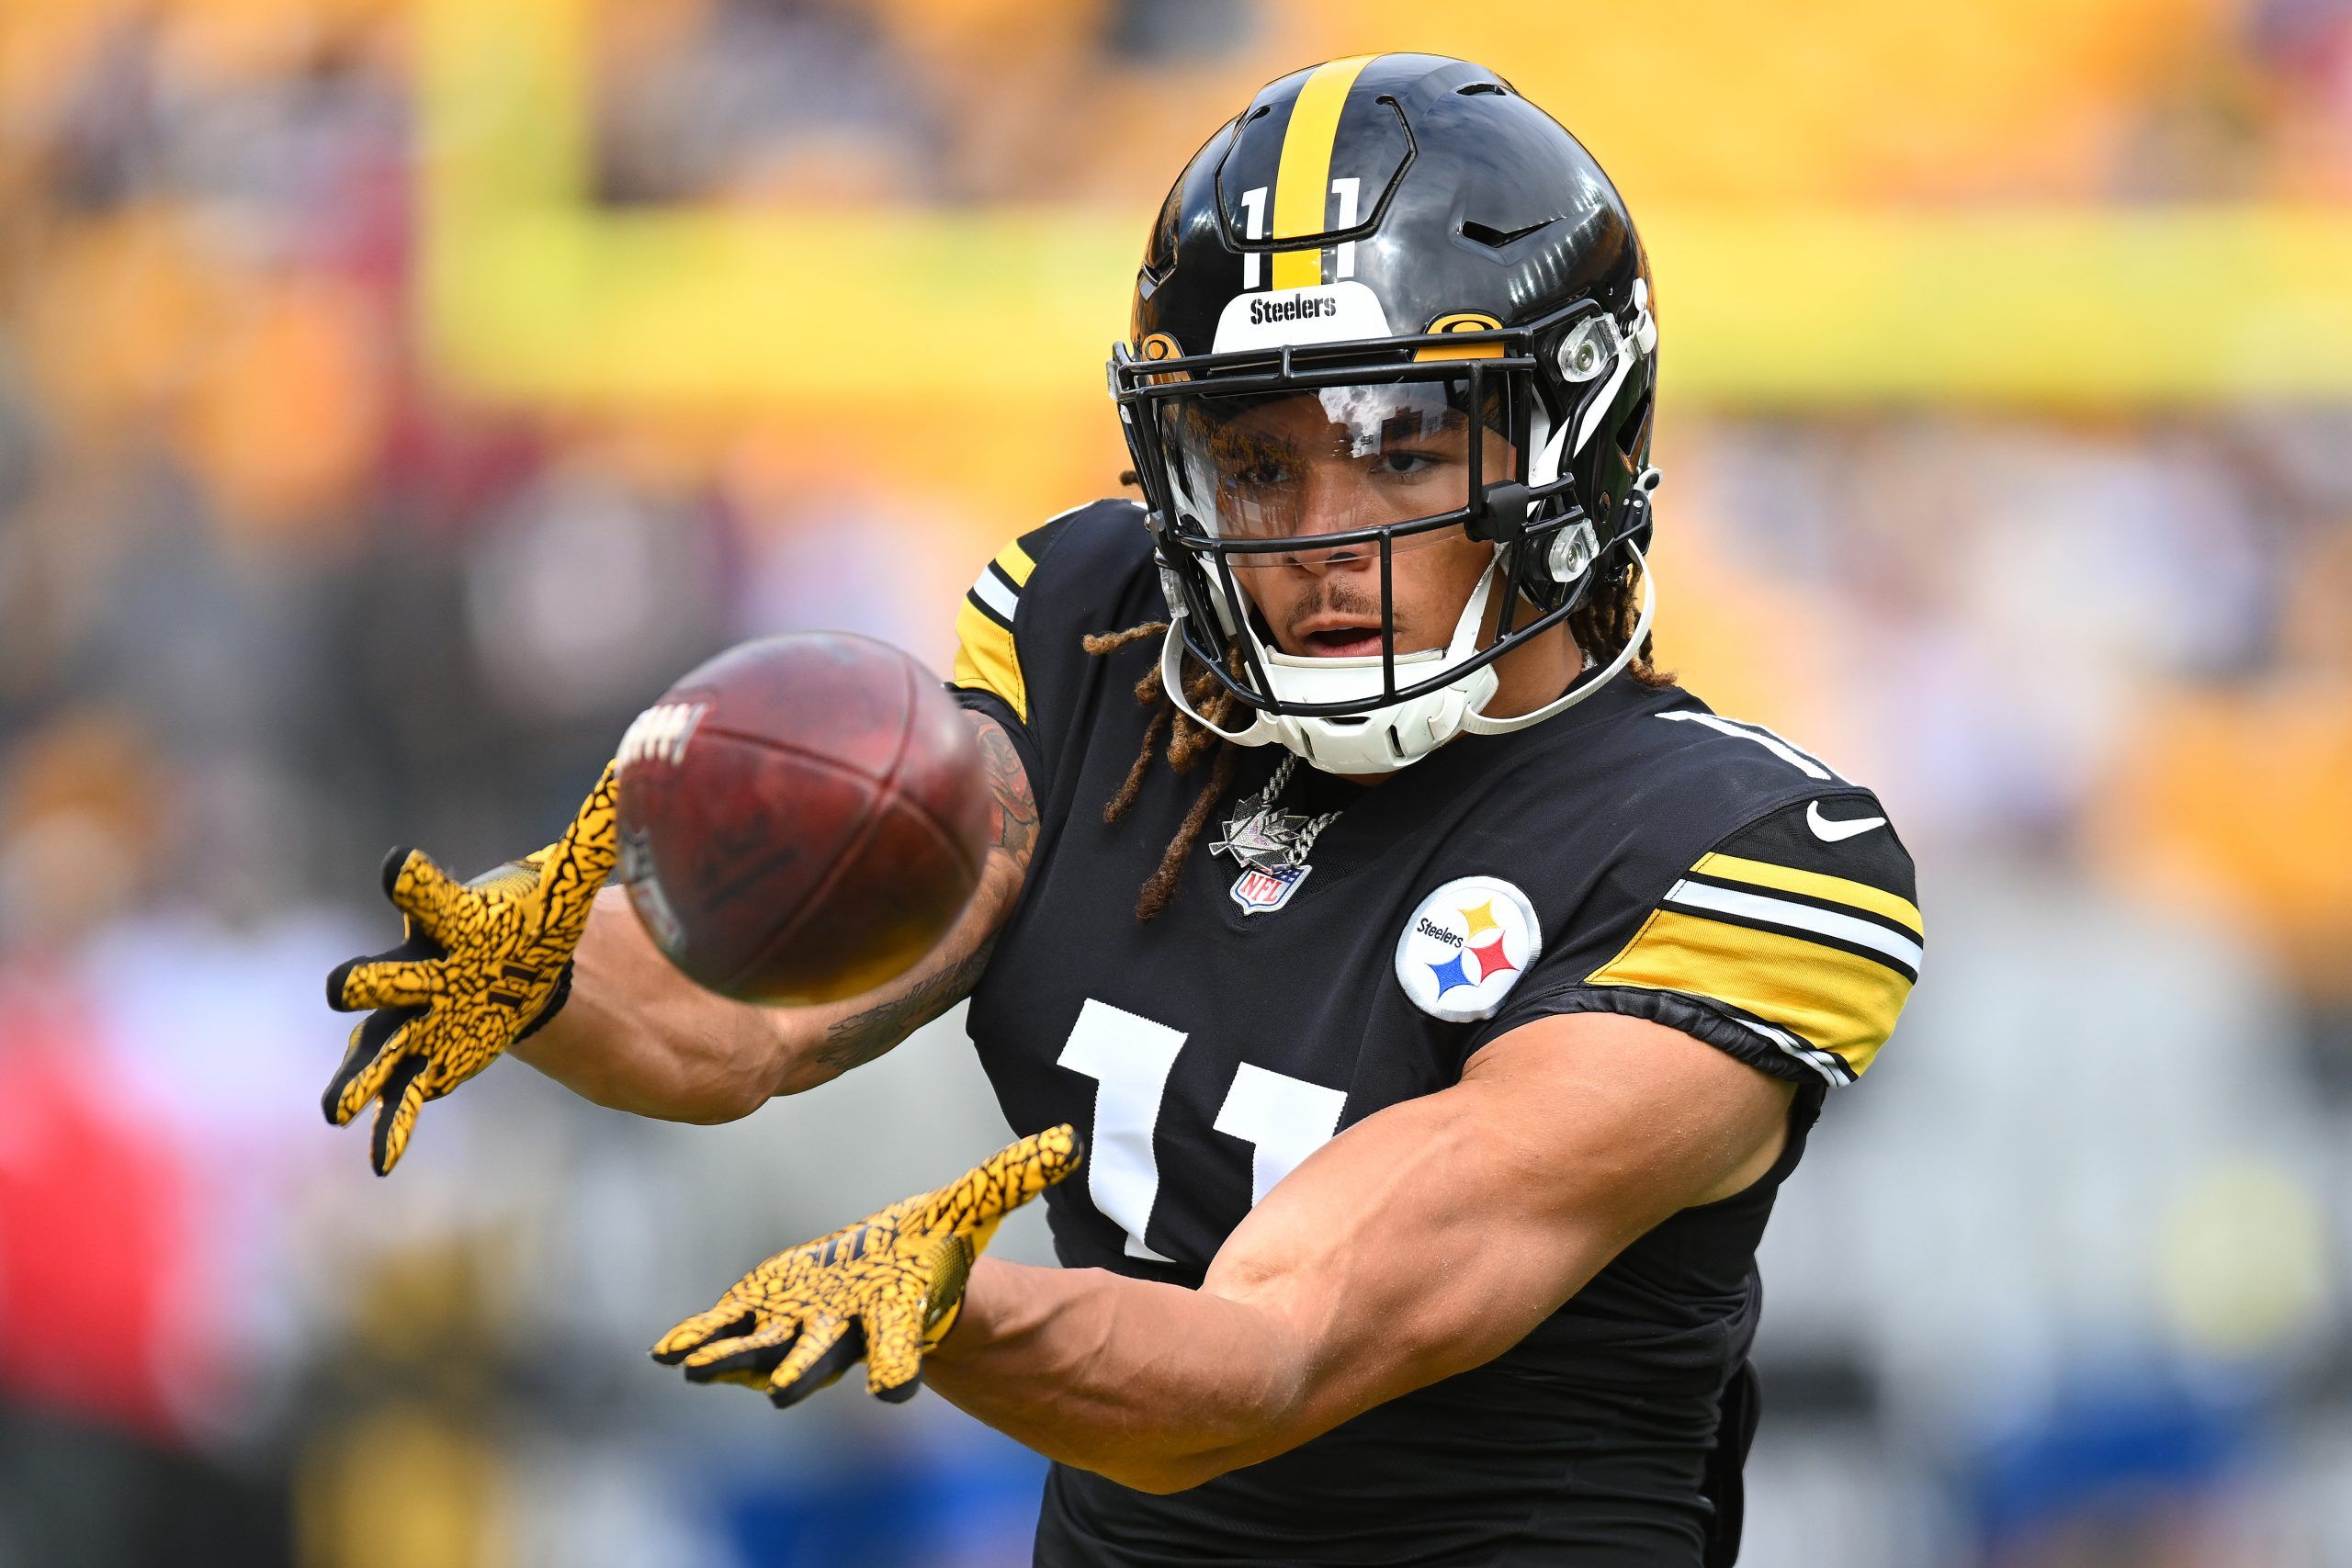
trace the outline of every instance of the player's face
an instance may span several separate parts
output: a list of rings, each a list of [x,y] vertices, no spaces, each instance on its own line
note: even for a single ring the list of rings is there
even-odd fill
[[[1472,442],[1481,443],[1480,473],[1487,483],[1514,473],[1514,449],[1499,434],[1468,418],[1455,385],[1433,381],[1336,387],[1269,400],[1201,399],[1183,420],[1182,443],[1193,491],[1215,515],[1202,520],[1222,538],[1298,541],[1298,549],[1231,556],[1235,581],[1257,609],[1282,651],[1299,657],[1379,657],[1382,594],[1379,550],[1369,545],[1313,548],[1315,537],[1455,512],[1469,501]],[[1494,551],[1454,525],[1392,538],[1390,598],[1399,654],[1444,647]]]

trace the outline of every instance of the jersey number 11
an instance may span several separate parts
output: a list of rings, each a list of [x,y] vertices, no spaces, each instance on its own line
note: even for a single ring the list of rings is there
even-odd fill
[[[1086,1164],[1090,1195],[1097,1210],[1125,1228],[1127,1256],[1169,1263],[1144,1241],[1160,1182],[1154,1137],[1166,1086],[1187,1034],[1091,998],[1085,1002],[1057,1064],[1096,1080],[1091,1144]],[[1212,1128],[1252,1145],[1251,1204],[1335,1134],[1346,1093],[1245,1063],[1239,1065]]]

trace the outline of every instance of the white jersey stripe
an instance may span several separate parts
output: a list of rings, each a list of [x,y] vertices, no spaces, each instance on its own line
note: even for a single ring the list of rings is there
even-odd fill
[[[973,585],[972,592],[1008,622],[1013,618],[1018,604],[1018,594],[991,570],[984,568]]]
[[[1812,931],[1886,954],[1905,964],[1916,976],[1921,968],[1924,953],[1921,944],[1882,925],[1804,904],[1683,880],[1676,882],[1664,901],[1686,908],[1711,910]]]

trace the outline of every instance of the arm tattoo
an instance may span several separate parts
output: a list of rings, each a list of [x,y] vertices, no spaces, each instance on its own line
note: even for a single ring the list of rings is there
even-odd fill
[[[993,931],[983,937],[972,952],[951,963],[917,970],[911,983],[873,1007],[831,1023],[815,1060],[834,1073],[848,1071],[886,1053],[923,1024],[936,1019],[970,993],[985,969],[996,940]],[[1040,814],[1026,771],[1009,736],[996,721],[975,712],[968,716],[978,742],[990,793],[993,840],[983,874],[984,885],[1002,879],[1008,861],[1016,886],[1025,872],[1039,834]]]
[[[858,1013],[833,1022],[827,1030],[825,1042],[816,1052],[816,1061],[833,1073],[845,1072],[881,1056],[924,1024],[939,1017],[969,994],[985,969],[993,945],[992,936],[960,961],[923,976],[908,989]]]
[[[1024,872],[1039,833],[1039,812],[1031,782],[1013,742],[997,721],[974,712],[968,716],[979,745],[993,803],[992,817],[996,850],[1009,855]]]

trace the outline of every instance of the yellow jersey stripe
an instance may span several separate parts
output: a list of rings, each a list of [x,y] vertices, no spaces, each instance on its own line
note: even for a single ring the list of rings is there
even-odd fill
[[[1273,200],[1272,237],[1279,239],[1324,232],[1331,160],[1339,124],[1350,90],[1363,69],[1376,56],[1369,54],[1334,60],[1317,68],[1303,85],[1294,103],[1279,160]],[[1321,282],[1321,249],[1277,252],[1272,259],[1272,288],[1312,287]]]
[[[1692,869],[1698,874],[1821,898],[1867,911],[1898,922],[1917,936],[1924,936],[1923,918],[1914,904],[1899,896],[1858,881],[1731,855],[1709,852]]]
[[[982,612],[967,599],[961,604],[956,620],[958,645],[954,662],[952,683],[961,688],[989,690],[1007,703],[1024,724],[1027,718],[1026,694],[1012,633]]]
[[[996,558],[996,564],[1010,578],[1016,588],[1024,586],[1035,569],[1035,562],[1017,540],[1007,545]]]
[[[1586,983],[1676,992],[1723,1002],[1795,1034],[1817,1049],[1835,1053],[1858,1075],[1866,1068],[1892,1031],[1912,985],[1902,973],[1871,959],[1791,935],[1745,927],[1670,910],[1656,912],[1623,951]]]

